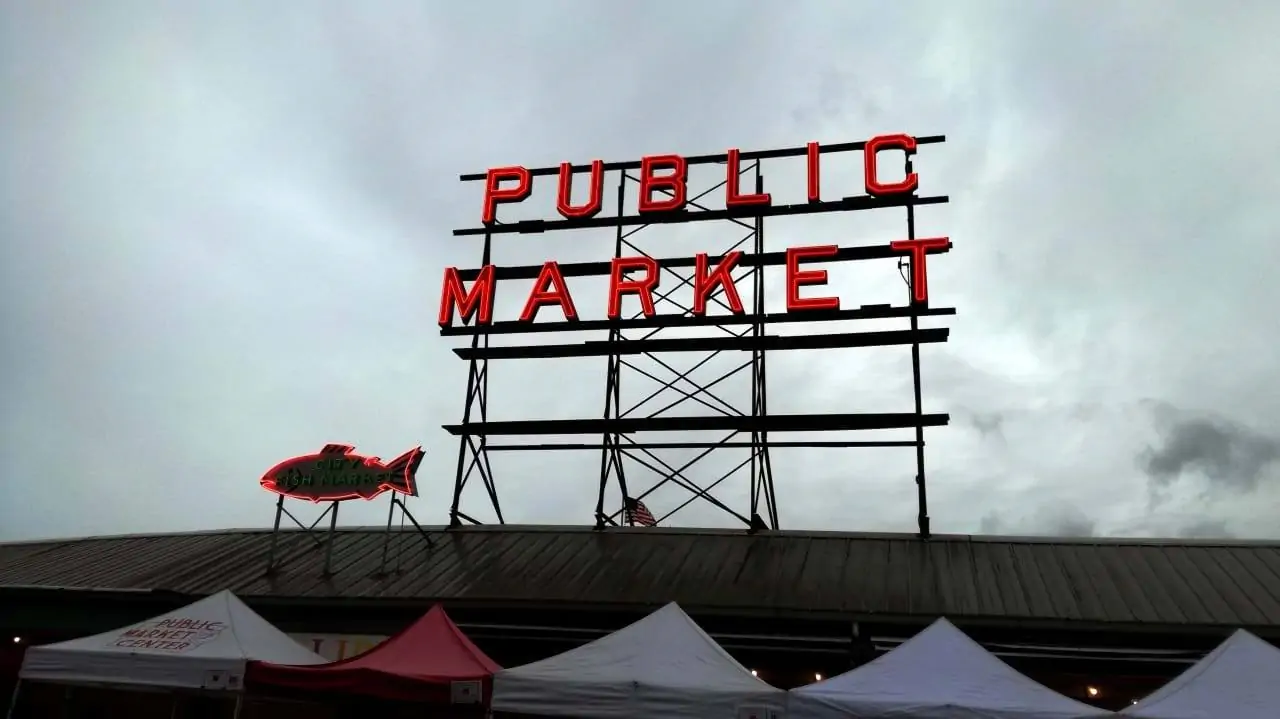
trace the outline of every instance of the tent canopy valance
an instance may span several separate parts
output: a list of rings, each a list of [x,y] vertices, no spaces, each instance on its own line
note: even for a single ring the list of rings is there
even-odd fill
[[[733,719],[753,715],[761,718],[780,712],[785,705],[785,693],[756,678],[703,631],[677,604],[671,603],[644,618],[616,632],[571,651],[529,665],[501,671],[495,676],[493,709],[516,713],[599,719],[650,716],[668,719]]]
[[[295,664],[321,664],[326,660],[300,645],[254,612],[230,591],[223,591],[166,614],[116,630],[59,643],[31,647],[26,652],[20,674],[21,680],[70,684],[125,685],[236,691],[242,689],[245,667],[253,659]]]
[[[890,652],[869,663],[836,677],[790,691],[790,719],[881,719],[1087,719],[1114,715],[1059,694],[1018,672],[970,638],[944,618],[939,620]]]
[[[247,684],[251,689],[277,688],[321,692],[338,692],[360,694],[386,699],[444,704],[480,704],[486,702],[490,694],[493,674],[501,668],[475,645],[450,619],[441,606],[436,605],[412,625],[363,654],[324,665],[296,666],[266,662],[253,662],[248,667]]]
[[[1280,649],[1244,630],[1238,630],[1212,652],[1156,692],[1123,711],[1124,715],[1140,719],[1273,719],[1280,716]]]

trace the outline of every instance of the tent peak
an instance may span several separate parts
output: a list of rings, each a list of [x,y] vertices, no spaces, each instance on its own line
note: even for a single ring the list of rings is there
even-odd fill
[[[986,712],[980,715],[1000,719],[1021,719],[1032,716],[1059,719],[1078,719],[1109,714],[1045,687],[1014,669],[944,618],[940,618],[894,649],[862,666],[826,680],[793,690],[792,695],[809,711],[794,714],[802,719],[842,715],[879,715],[887,713],[958,707]]]

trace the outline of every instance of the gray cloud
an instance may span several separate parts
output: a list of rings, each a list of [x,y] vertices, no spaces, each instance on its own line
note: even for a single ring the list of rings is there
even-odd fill
[[[1019,535],[1073,538],[1084,538],[1098,536],[1097,522],[1077,507],[1069,506],[1041,506],[1029,515],[1008,517],[993,513],[984,515],[979,525],[981,533],[987,535],[1014,534]]]
[[[1004,440],[1002,429],[1005,419],[1004,415],[998,411],[985,411],[971,412],[959,406],[953,413],[954,419],[970,427],[979,434],[982,438],[1000,441]]]
[[[13,0],[0,6],[0,379],[1,538],[268,524],[273,508],[254,480],[279,457],[341,440],[386,457],[423,443],[422,497],[410,503],[421,522],[445,521],[458,445],[439,428],[460,413],[466,369],[432,326],[441,267],[478,263],[478,245],[449,231],[475,222],[481,196],[455,177],[490,166],[802,144],[900,131],[948,134],[948,143],[918,155],[924,191],[951,194],[952,205],[919,212],[919,232],[951,235],[956,251],[930,266],[933,296],[959,308],[949,344],[923,351],[926,410],[955,412],[954,426],[928,433],[930,511],[936,532],[975,532],[999,516],[999,532],[1162,535],[1218,524],[1243,537],[1274,534],[1280,487],[1269,481],[1280,410],[1262,388],[1275,384],[1280,328],[1242,311],[1276,304],[1278,174],[1280,105],[1273,90],[1280,5],[1134,2],[1099,8],[1068,2],[751,3],[731,0],[633,5],[564,0],[537,3],[265,3]],[[778,451],[773,457],[784,527],[914,530],[914,462],[908,451]],[[772,411],[901,410],[911,404],[905,351],[775,354],[769,361]],[[586,522],[591,516],[598,455],[494,456],[494,466],[509,521]],[[603,403],[603,362],[496,365],[491,378],[495,417],[597,416]],[[881,242],[905,231],[900,212],[770,223],[770,250],[804,242]],[[588,232],[561,238],[523,236],[498,243],[499,263],[598,258],[612,246]],[[888,264],[832,270],[832,285],[852,304],[902,301],[903,284]],[[724,245],[725,229],[711,226],[646,235],[650,247],[672,254]],[[344,505],[342,522],[380,524],[385,506]],[[1149,411],[1146,398],[1198,410],[1169,425]],[[725,524],[720,513],[696,505],[678,515],[680,524]],[[802,171],[766,168],[771,189],[803,187]],[[684,498],[664,488],[648,504],[662,515]],[[853,164],[823,176],[834,188],[856,182]],[[518,312],[522,286],[500,294],[500,312]],[[587,284],[578,309],[599,316],[602,302]],[[712,461],[692,473],[706,483],[724,468]],[[1198,478],[1251,492],[1203,492]],[[641,397],[653,383],[638,379],[626,387]],[[743,503],[746,480],[725,489]]]
[[[1050,536],[1081,537],[1090,537],[1095,536],[1097,530],[1095,521],[1080,514],[1060,515],[1054,518],[1045,528],[1043,533]]]
[[[1217,417],[1188,416],[1165,406],[1158,412],[1161,427],[1159,443],[1145,449],[1139,456],[1140,465],[1156,485],[1168,485],[1187,473],[1202,475],[1213,487],[1232,492],[1255,490],[1269,468],[1280,458],[1280,437],[1266,435],[1235,422]]]
[[[1185,526],[1178,530],[1178,536],[1195,539],[1230,539],[1236,537],[1228,528],[1225,520],[1202,520]]]
[[[979,532],[984,535],[1004,535],[1039,536],[1070,538],[1086,538],[1108,535],[1131,536],[1164,536],[1191,539],[1231,539],[1236,537],[1225,519],[1199,519],[1188,517],[1174,517],[1160,523],[1154,532],[1140,525],[1120,528],[1109,532],[1102,532],[1096,521],[1076,506],[1044,505],[1027,514],[988,512],[979,523]]]

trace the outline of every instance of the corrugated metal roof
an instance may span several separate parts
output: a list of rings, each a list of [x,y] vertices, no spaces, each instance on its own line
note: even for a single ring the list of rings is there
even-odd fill
[[[228,588],[245,597],[384,599],[654,606],[674,599],[692,611],[857,616],[936,616],[1165,625],[1280,627],[1280,543],[1086,540],[939,536],[926,541],[907,535],[784,532],[749,535],[725,530],[623,529],[595,532],[588,528],[494,526],[429,531],[435,545],[430,550],[416,532],[393,533],[389,551],[393,573],[379,574],[385,536],[381,529],[339,529],[333,549],[331,576],[322,576],[326,550],[300,531],[281,532],[278,541],[279,568],[269,577],[265,572],[270,532],[257,530],[95,538],[0,545],[0,586],[135,589],[158,589],[197,595]]]

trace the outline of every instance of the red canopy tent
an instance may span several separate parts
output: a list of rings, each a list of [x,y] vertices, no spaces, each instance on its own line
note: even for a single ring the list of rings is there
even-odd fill
[[[501,668],[469,640],[437,604],[414,624],[363,654],[328,664],[301,666],[251,662],[247,668],[245,681],[247,689],[281,689],[321,693],[359,694],[387,700],[442,704],[488,706],[493,674]]]

